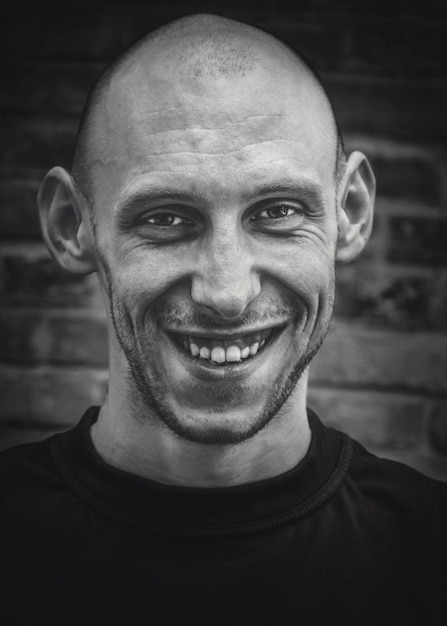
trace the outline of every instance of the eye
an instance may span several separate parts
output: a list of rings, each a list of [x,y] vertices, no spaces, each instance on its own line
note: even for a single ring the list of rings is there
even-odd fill
[[[295,231],[300,228],[305,217],[305,208],[301,203],[289,201],[278,201],[274,202],[264,203],[263,207],[254,212],[250,218],[257,230],[264,232],[291,234]]]
[[[190,211],[186,208],[172,206],[168,208],[157,208],[143,214],[138,220],[136,224],[136,232],[146,241],[161,244],[187,240],[196,235],[200,230],[200,223],[195,219],[191,219]]]
[[[253,216],[252,219],[281,219],[290,217],[302,212],[302,210],[297,207],[284,203],[281,203],[264,209]]]
[[[192,225],[191,221],[181,216],[177,215],[173,213],[165,212],[161,212],[146,216],[143,221],[154,226],[163,227],[172,227],[181,226]]]

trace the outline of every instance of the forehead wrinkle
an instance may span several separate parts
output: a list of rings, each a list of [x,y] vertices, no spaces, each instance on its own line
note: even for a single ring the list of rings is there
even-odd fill
[[[265,140],[248,144],[244,143],[243,145],[236,148],[230,149],[212,151],[199,148],[196,150],[180,150],[177,145],[174,152],[167,150],[155,151],[151,151],[149,156],[162,156],[167,155],[172,156],[173,154],[177,156],[187,155],[202,156],[220,156],[224,157],[240,153],[244,150],[247,150],[253,148],[258,148],[277,140],[269,139],[270,140]],[[277,141],[280,142],[287,142],[286,138]]]
[[[144,114],[147,119],[156,118],[157,125],[158,124],[171,113],[185,112],[184,103],[174,106],[164,106],[160,108],[154,108],[150,110],[146,107],[144,111]],[[274,117],[281,117],[282,115],[280,112],[276,113],[273,112],[269,113],[252,113],[246,112],[243,118],[236,120],[232,119],[232,123],[242,123],[247,120],[259,120],[267,118],[268,119]],[[222,117],[229,117],[228,112],[224,110],[220,111]],[[216,116],[216,112],[214,108],[210,116],[215,120]],[[202,111],[202,118],[206,118],[206,113]],[[113,99],[110,99],[110,104],[113,104]],[[209,128],[214,128],[214,124]],[[203,101],[206,100],[204,96]]]
[[[173,128],[168,128],[160,130],[150,131],[151,130],[143,131],[140,126],[139,130],[139,135],[143,134],[147,139],[168,136],[172,133],[187,133],[185,140],[198,138],[198,134],[204,136],[221,131],[228,131],[227,134],[231,136],[237,133],[236,137],[241,137],[239,125],[243,123],[243,120],[237,122],[228,124],[224,126],[207,127],[195,126],[184,126]],[[259,131],[264,130],[257,128],[250,128],[250,134],[259,134]],[[272,132],[272,138],[263,141],[274,141],[276,137]],[[283,138],[280,137],[277,139],[282,142]],[[245,135],[248,133],[245,130]]]
[[[181,93],[178,104],[174,107],[159,109],[153,109],[153,101],[145,98],[141,98],[137,100],[128,100],[125,95],[116,94],[120,104],[113,109],[114,102],[110,102],[110,106],[99,121],[111,121],[117,117],[136,124],[156,125],[157,129],[182,129],[186,127],[196,127],[204,129],[223,129],[229,126],[244,124],[262,127],[284,117],[284,108],[276,110],[271,108],[267,113],[262,112],[266,109],[260,101],[255,107],[251,98],[247,98],[247,94],[241,94],[235,103],[234,98],[234,90],[228,88],[221,90],[213,90],[212,95],[192,96],[185,91]]]
[[[309,162],[300,162],[296,157],[287,155],[282,155],[277,158],[274,158],[262,161],[262,165],[272,165],[276,163],[280,163],[283,168],[285,161],[293,161],[296,165],[293,166],[299,168],[299,172],[311,172],[309,173],[315,172],[315,168],[309,166]],[[259,163],[255,164],[246,167],[245,170],[247,172],[259,169],[260,165]],[[313,180],[312,176],[309,180]],[[317,176],[317,177],[319,181],[319,177]]]
[[[282,118],[283,116],[279,113],[275,114],[253,115],[236,120],[229,120],[227,124],[218,125],[217,123],[209,126],[203,125],[197,126],[183,125],[176,127],[171,126],[165,129],[159,130],[152,132],[146,133],[146,135],[155,137],[162,134],[172,132],[191,131],[200,132],[225,130],[249,122],[260,122],[261,118],[266,120],[270,120],[273,118]],[[161,125],[159,121],[157,121],[157,128]]]
[[[135,155],[160,156],[171,153],[190,153],[202,151],[205,156],[224,152],[229,154],[250,143],[258,144],[261,137],[275,138],[275,131],[284,115],[280,113],[257,113],[246,115],[237,119],[228,111],[217,112],[217,122],[215,112],[208,116],[198,115],[196,110],[186,111],[185,120],[177,119],[182,116],[162,114],[161,119],[151,113],[148,117],[146,109],[128,117],[125,124],[113,125],[109,119],[101,135],[104,141],[103,150],[99,148],[101,140],[90,154],[90,163],[115,164],[119,159],[119,155],[127,160],[132,159]],[[221,150],[224,143],[228,145],[229,149]],[[213,146],[219,146],[215,151]]]
[[[272,144],[275,151],[282,145],[293,147],[294,141],[286,137],[275,137],[259,140],[255,133],[254,137],[239,134],[235,132],[232,145],[236,147],[229,148],[228,138],[217,138],[216,142],[210,141],[216,144],[216,151],[207,146],[211,143],[202,137],[188,137],[183,140],[173,141],[172,137],[167,136],[165,142],[158,141],[158,149],[150,145],[146,145],[138,151],[135,146],[127,146],[128,150],[122,150],[121,154],[115,152],[111,154],[103,153],[92,158],[92,162],[103,166],[116,165],[122,167],[122,159],[130,157],[134,158],[134,165],[138,165],[138,157],[143,158],[148,166],[152,157],[171,157],[173,167],[182,163],[182,157],[193,156],[198,158],[203,157],[220,157],[225,158],[239,155],[240,159],[244,160],[244,154],[255,149],[266,151]],[[290,157],[288,153],[277,159],[271,159],[272,162]],[[258,163],[252,167],[258,167]]]

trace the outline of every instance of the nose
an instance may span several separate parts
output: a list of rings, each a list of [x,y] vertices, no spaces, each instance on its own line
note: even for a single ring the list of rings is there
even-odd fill
[[[202,250],[197,260],[196,270],[192,280],[191,295],[194,302],[203,306],[211,308],[221,317],[228,320],[238,318],[259,294],[261,290],[260,278],[253,255],[248,244],[242,240],[236,233],[224,233],[220,232],[211,237]]]

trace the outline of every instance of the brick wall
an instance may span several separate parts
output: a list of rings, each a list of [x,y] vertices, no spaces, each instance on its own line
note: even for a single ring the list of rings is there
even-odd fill
[[[81,278],[64,273],[53,264],[41,241],[34,198],[43,173],[54,164],[69,166],[72,142],[79,114],[89,86],[106,61],[147,30],[188,12],[209,11],[253,22],[289,40],[313,60],[320,71],[336,107],[349,149],[360,148],[370,156],[378,179],[377,217],[372,239],[364,255],[353,264],[339,268],[336,313],[331,332],[313,366],[309,402],[326,421],[348,431],[380,455],[403,460],[430,475],[447,480],[447,164],[446,136],[447,84],[444,72],[447,53],[447,12],[439,1],[427,0],[400,10],[395,0],[378,9],[375,2],[309,0],[301,2],[272,1],[153,3],[64,3],[60,10],[40,4],[38,11],[16,1],[3,8],[1,113],[0,174],[0,320],[1,447],[36,439],[75,423],[88,405],[101,402],[107,379],[106,329],[95,278]]]

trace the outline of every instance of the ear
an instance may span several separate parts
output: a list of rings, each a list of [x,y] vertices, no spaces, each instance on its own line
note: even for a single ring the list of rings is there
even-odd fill
[[[42,231],[45,242],[51,254],[60,266],[72,273],[81,274],[88,274],[97,270],[88,211],[85,199],[75,187],[73,180],[69,173],[61,167],[55,167],[46,174],[39,190],[37,198]]]
[[[374,174],[365,155],[356,151],[349,156],[343,177],[339,184],[338,207],[338,236],[336,260],[342,263],[351,261],[361,252],[369,238],[372,230],[375,193],[376,186]]]

